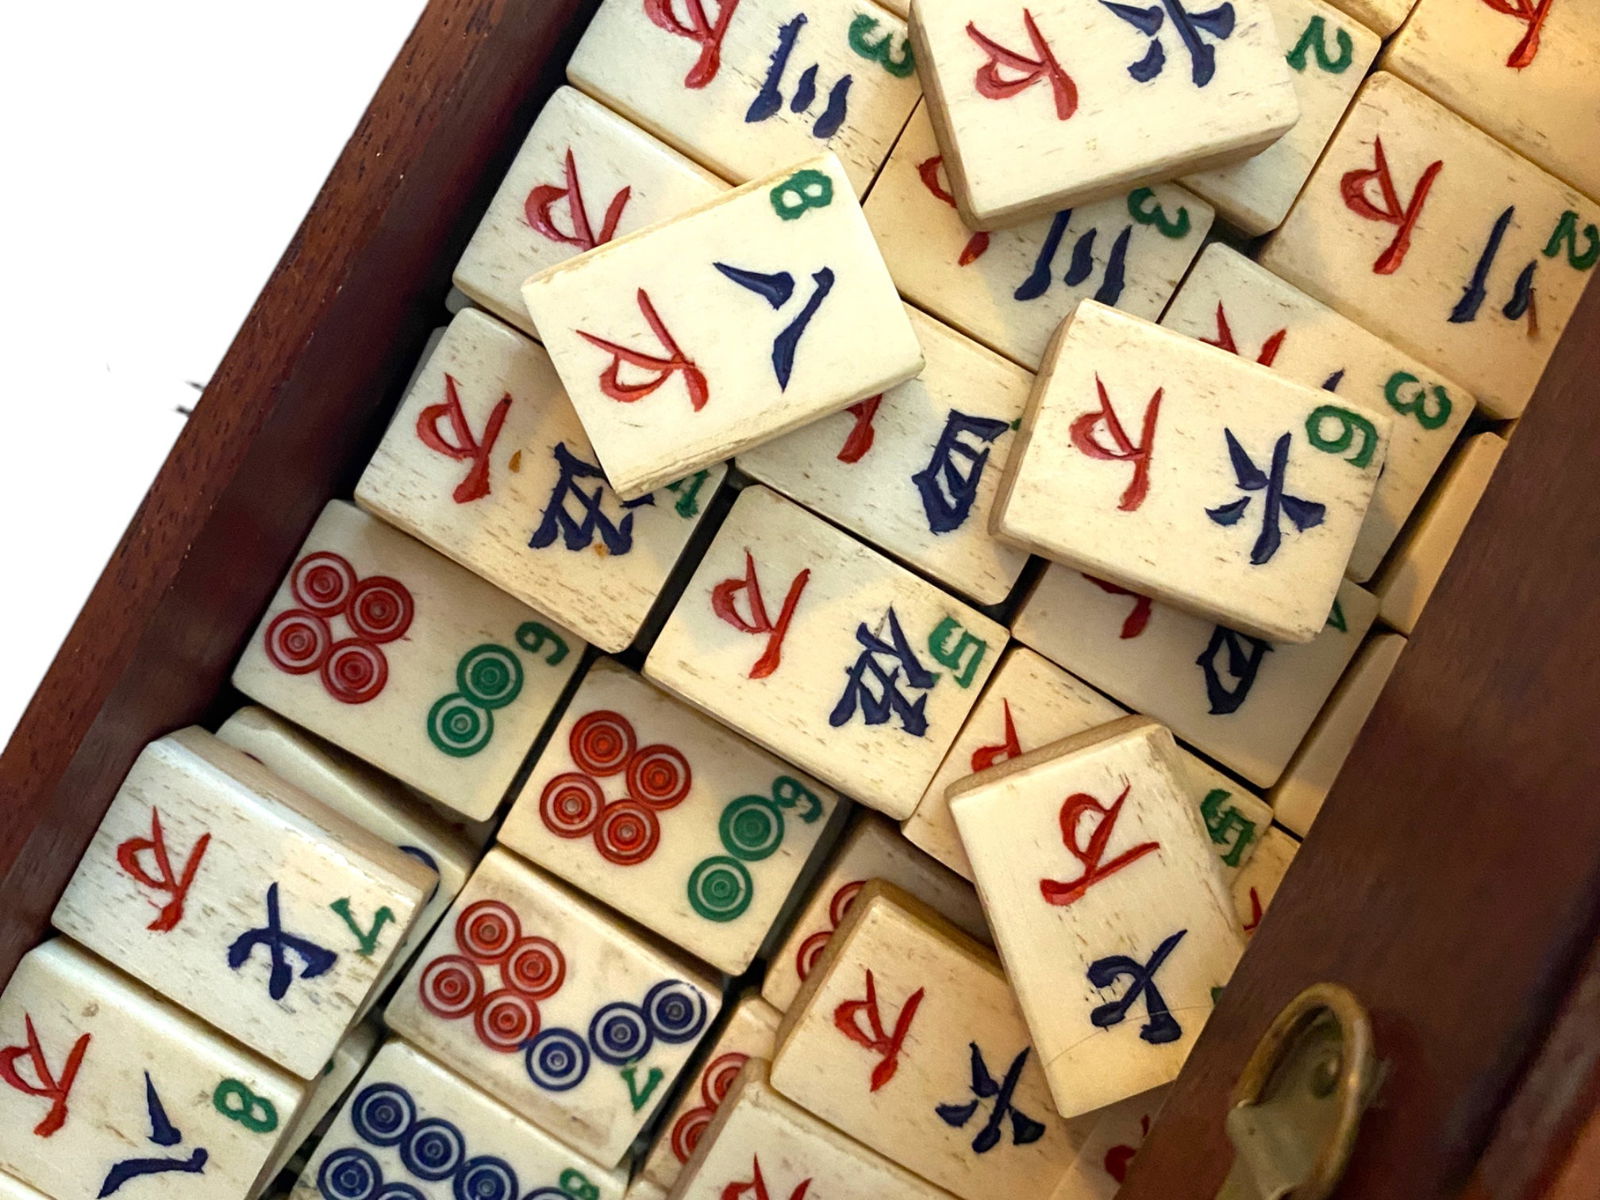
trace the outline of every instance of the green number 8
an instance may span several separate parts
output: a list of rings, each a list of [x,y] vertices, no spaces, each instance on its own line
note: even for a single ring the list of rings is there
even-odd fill
[[[775,212],[782,220],[795,220],[809,210],[827,207],[833,201],[833,183],[831,178],[823,172],[813,169],[807,169],[798,172],[771,190],[770,199]]]

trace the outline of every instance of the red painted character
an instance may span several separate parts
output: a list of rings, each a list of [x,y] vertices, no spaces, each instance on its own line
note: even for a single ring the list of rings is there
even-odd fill
[[[667,32],[696,42],[701,47],[699,57],[684,79],[684,86],[691,90],[704,88],[714,79],[720,68],[720,52],[723,39],[741,0],[709,0],[715,7],[716,15],[714,19],[707,16],[705,0],[679,0],[687,13],[687,17],[679,17],[675,11],[675,0],[643,0],[643,11],[652,22]]]
[[[1023,20],[1035,57],[1031,58],[1003,46],[978,30],[974,22],[966,26],[968,37],[985,52],[990,60],[976,70],[974,84],[980,95],[993,100],[1007,99],[1016,95],[1042,80],[1048,82],[1052,91],[1056,115],[1059,120],[1066,120],[1073,116],[1078,106],[1078,93],[1075,83],[1060,65],[1027,8],[1023,12]],[[1019,73],[1009,77],[1002,74],[1002,69]]]
[[[149,931],[165,933],[175,928],[183,918],[185,901],[210,841],[210,833],[202,834],[195,842],[180,870],[175,870],[166,842],[158,810],[152,805],[150,838],[127,838],[116,847],[116,859],[121,869],[141,885],[169,897],[158,905],[158,914],[147,927]],[[148,852],[152,856],[155,871],[149,871],[140,860],[140,855]]]
[[[581,251],[591,250],[612,240],[623,212],[631,196],[631,187],[624,187],[614,195],[606,210],[598,235],[593,229],[582,193],[581,184],[573,152],[569,147],[565,154],[565,186],[539,185],[530,190],[524,202],[524,217],[534,230],[549,240],[577,247]],[[568,233],[559,228],[554,221],[553,208],[563,200],[567,202],[572,224],[572,232]]]
[[[636,293],[636,301],[647,323],[665,352],[664,356],[647,354],[580,330],[576,333],[591,344],[613,356],[613,360],[599,375],[598,386],[607,397],[622,403],[633,403],[648,397],[676,374],[682,374],[693,411],[701,411],[710,396],[706,378],[693,361],[684,354],[656,310],[646,291],[641,287]],[[632,384],[623,383],[619,375],[625,364],[654,373],[642,383]]]
[[[953,209],[957,207],[953,194],[941,181],[940,172],[943,162],[943,156],[934,156],[923,161],[917,168],[922,183],[929,192]],[[977,232],[972,234],[958,257],[958,265],[964,267],[982,256],[988,249],[990,242],[990,234],[986,232]]]
[[[488,495],[491,489],[489,477],[490,457],[513,400],[508,391],[490,412],[481,438],[473,436],[460,400],[457,380],[447,373],[445,377],[445,399],[443,403],[426,406],[419,415],[416,424],[417,435],[425,446],[452,459],[471,463],[467,476],[453,489],[452,498],[456,504],[468,503]],[[441,419],[448,421],[453,440],[446,439],[440,428]]]
[[[1241,354],[1228,321],[1224,305],[1220,300],[1216,308],[1217,334],[1214,339],[1202,338],[1201,341],[1237,355]],[[1260,365],[1272,366],[1286,338],[1287,328],[1282,328],[1268,337],[1255,361]]]
[[[753,1174],[751,1180],[743,1182],[731,1182],[725,1186],[720,1194],[720,1200],[743,1200],[746,1196],[750,1200],[776,1200],[767,1190],[758,1155],[753,1157]],[[787,1200],[804,1200],[813,1180],[808,1178],[795,1187]],[[776,1199],[781,1200],[781,1192]]]
[[[880,1056],[870,1076],[870,1091],[876,1092],[889,1083],[896,1074],[903,1045],[925,994],[925,989],[919,988],[906,1000],[900,1011],[892,1032],[886,1032],[880,1011],[873,972],[869,969],[865,972],[866,994],[864,999],[844,1002],[836,1007],[833,1018],[836,1028],[848,1038]],[[862,1028],[861,1019],[864,1015],[867,1027]]]
[[[1112,405],[1106,388],[1097,374],[1096,379],[1099,407],[1077,417],[1068,429],[1073,446],[1082,454],[1101,461],[1123,461],[1134,463],[1133,475],[1118,504],[1119,511],[1135,512],[1146,498],[1149,487],[1149,468],[1156,428],[1164,389],[1157,389],[1145,409],[1139,441],[1135,442],[1129,438]],[[1113,444],[1109,448],[1100,441],[1099,427],[1103,422]]]
[[[1131,788],[1128,784],[1109,808],[1102,806],[1096,798],[1085,793],[1075,793],[1064,801],[1059,814],[1059,823],[1064,847],[1083,865],[1083,874],[1074,881],[1040,880],[1040,892],[1048,904],[1064,907],[1082,898],[1091,886],[1160,848],[1157,842],[1140,843],[1107,862],[1102,863],[1111,836]],[[1080,844],[1080,823],[1089,814],[1099,814],[1085,846]]]
[[[845,411],[854,417],[853,427],[836,457],[840,461],[849,464],[858,463],[872,447],[875,439],[875,431],[873,423],[883,397],[881,393],[850,405]]]
[[[1398,228],[1395,237],[1373,264],[1373,273],[1388,275],[1399,270],[1409,250],[1414,229],[1430,192],[1445,163],[1437,159],[1425,169],[1408,201],[1402,205],[1382,142],[1379,136],[1374,142],[1375,164],[1373,168],[1348,171],[1341,179],[1340,190],[1346,207],[1364,219],[1391,224]],[[1367,185],[1375,180],[1379,184],[1382,204],[1374,204],[1367,194]]]
[[[1107,1174],[1120,1184],[1125,1181],[1127,1173],[1138,1148],[1136,1145],[1117,1145],[1110,1148],[1104,1156],[1103,1165]],[[1147,1114],[1140,1119],[1140,1143],[1148,1135],[1151,1119]]]
[[[763,679],[773,674],[780,666],[782,645],[799,600],[810,578],[810,569],[800,571],[790,583],[777,619],[773,621],[769,616],[753,557],[747,549],[745,555],[746,570],[743,578],[735,577],[721,581],[712,589],[710,604],[716,616],[742,633],[767,636],[766,648],[747,674],[749,679]],[[737,609],[736,598],[740,592],[748,594],[750,614],[747,618]]]
[[[1528,26],[1524,36],[1515,46],[1507,60],[1507,66],[1521,71],[1532,64],[1538,53],[1544,24],[1555,0],[1483,0],[1492,10],[1514,17]]]
[[[1120,640],[1129,640],[1139,637],[1147,628],[1153,609],[1153,601],[1150,597],[1093,576],[1085,574],[1084,578],[1108,594],[1125,596],[1135,599],[1134,607],[1124,621],[1119,636]]]
[[[1248,890],[1251,910],[1251,919],[1243,925],[1243,930],[1247,935],[1251,935],[1261,923],[1264,913],[1264,907],[1258,891],[1254,886]]]
[[[68,1101],[76,1078],[93,1035],[85,1033],[78,1038],[69,1052],[58,1077],[50,1068],[30,1015],[24,1013],[26,1045],[0,1048],[0,1080],[19,1092],[50,1101],[50,1108],[33,1130],[36,1136],[48,1138],[63,1127],[69,1116]],[[33,1078],[24,1078],[17,1065],[25,1059]]]
[[[979,747],[971,756],[971,768],[975,773],[1022,755],[1022,750],[1010,708],[1008,699],[1003,699],[1004,725],[1004,740],[1001,744]]]

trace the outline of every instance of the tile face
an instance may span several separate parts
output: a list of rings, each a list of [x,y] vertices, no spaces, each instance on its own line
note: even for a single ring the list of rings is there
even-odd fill
[[[1335,0],[1335,6],[1381,35],[1386,37],[1400,27],[1414,6],[1416,0]]]
[[[997,533],[1108,581],[1151,595],[1253,634],[1288,642],[1307,642],[1320,631],[1361,528],[1384,457],[1390,419],[1374,410],[1357,412],[1314,389],[1211,346],[1086,300],[1063,326],[1035,388],[1019,445],[1008,460],[993,523]]]
[[[1074,1158],[1075,1144],[1067,1123],[1056,1114],[1040,1059],[994,952],[971,940],[905,894],[877,882],[861,895],[783,1025],[770,1076],[776,1090],[840,1131],[964,1200],[1046,1195]]]
[[[672,221],[541,273],[523,285],[524,300],[611,484],[628,501],[913,377],[923,368],[921,350],[839,162],[831,155],[809,160],[738,189]]]
[[[499,317],[532,334],[536,332],[521,299],[521,283],[541,270],[714,198],[727,185],[649,134],[572,87],[560,87],[545,104],[456,267],[452,280],[464,294]]]
[[[1421,0],[1385,55],[1383,67],[1419,88],[1523,156],[1591,198],[1600,198],[1600,166],[1593,151],[1600,142],[1600,46],[1594,34],[1600,23],[1598,0],[1552,0],[1548,3],[1522,3],[1482,0],[1472,3]]]
[[[299,729],[266,709],[253,706],[236,711],[218,730],[218,738],[260,762],[279,779],[303,791],[433,871],[419,913],[389,961],[368,1000],[369,1005],[406,964],[444,913],[474,867],[477,855],[462,838],[397,785],[349,755]]]
[[[1466,440],[1432,495],[1399,542],[1374,583],[1383,623],[1409,636],[1414,629],[1507,447],[1504,439],[1488,431]]]
[[[45,1195],[9,1176],[0,1175],[0,1200],[50,1200]]]
[[[837,794],[661,691],[611,659],[593,664],[519,794],[499,835],[504,845],[732,976],[748,969],[840,806]]]
[[[646,942],[601,910],[497,848],[484,859],[385,1011],[390,1028],[518,1113],[600,1164],[614,1166],[666,1095],[721,1005],[718,991],[684,962]]]
[[[604,0],[567,66],[570,81],[730,181],[745,182],[827,149],[837,155],[856,195],[866,190],[921,93],[904,20],[865,0],[808,0],[802,5],[760,0]]]
[[[985,605],[1005,600],[1029,558],[1025,552],[996,541],[988,532],[989,517],[1004,461],[1011,450],[1032,382],[1032,375],[913,308],[906,309],[927,363],[918,378],[739,456],[740,469],[943,584]]]
[[[1081,4],[1071,0],[966,0],[919,0],[912,21],[913,43],[954,195],[966,222],[974,228],[999,228],[1054,211],[1247,157],[1271,144],[1294,124],[1299,114],[1293,82],[1264,0],[1234,0],[1227,10],[1191,11],[1179,0],[1166,0],[1156,9]]]
[[[626,1184],[625,1173],[604,1168],[579,1155],[404,1042],[391,1040],[381,1049],[338,1114],[292,1192],[289,1200],[362,1200],[390,1195],[407,1200],[514,1200],[518,1197],[583,1197],[587,1200],[620,1200]]]
[[[774,953],[762,986],[762,996],[780,1010],[787,1010],[861,890],[872,880],[883,879],[925,903],[965,932],[988,941],[987,927],[975,892],[967,883],[907,842],[889,822],[874,814],[863,814],[841,845],[829,867],[816,882],[807,903],[798,912],[785,943]]]
[[[696,1085],[685,1092],[674,1111],[660,1124],[656,1142],[642,1166],[642,1177],[665,1189],[671,1188],[710,1125],[745,1063],[753,1059],[770,1062],[774,1051],[781,1013],[754,993],[739,1002],[705,1057]]]
[[[263,1178],[272,1180],[284,1169],[338,1104],[377,1051],[380,1034],[375,1023],[363,1023],[353,1028],[340,1043],[324,1069],[311,1084],[306,1100],[283,1138]]]
[[[871,1198],[878,1200],[947,1200],[948,1194],[856,1143],[781,1096],[769,1083],[766,1064],[754,1059],[743,1068],[713,1122],[671,1193],[673,1200],[802,1200],[808,1197]]]
[[[727,472],[716,464],[628,504],[621,501],[606,483],[586,434],[543,348],[481,313],[469,309],[458,315],[420,373],[356,489],[356,503],[609,652],[622,651],[637,637],[679,557]]]
[[[1137,1152],[1158,1114],[1167,1089],[1159,1088],[1130,1098],[1092,1114],[1093,1126],[1066,1176],[1050,1196],[1050,1200],[1113,1200],[1126,1177]]]
[[[761,486],[742,491],[649,654],[644,670],[649,678],[851,797],[898,820],[910,814],[958,731],[1006,642],[1006,629]]]
[[[1296,839],[1279,829],[1269,830],[1251,864],[1235,878],[1231,886],[1239,923],[1246,936],[1253,935],[1276,894],[1284,876],[1300,845]]]
[[[947,789],[972,775],[1052,742],[1101,726],[1126,715],[1124,709],[1029,649],[1018,646],[1008,650],[914,813],[901,826],[906,838],[965,879],[973,879],[972,868],[949,807]],[[1271,807],[1202,760],[1179,749],[1192,784],[1192,795],[1205,819],[1219,857],[1228,872],[1238,871],[1253,851],[1259,833],[1271,825]]]
[[[1280,48],[1291,70],[1301,115],[1295,126],[1271,146],[1243,162],[1184,177],[1184,184],[1214,205],[1222,218],[1249,236],[1261,235],[1282,223],[1378,53],[1381,41],[1372,31],[1323,0],[1265,0],[1278,32]]]
[[[493,815],[517,770],[583,655],[581,639],[430,550],[341,500],[325,507],[234,671],[233,684],[252,698],[471,819]]]
[[[992,233],[973,233],[959,217],[926,106],[919,105],[865,202],[864,212],[896,285],[907,300],[1029,369],[1037,369],[1055,329],[1081,298],[1094,298],[1147,319],[1156,320],[1202,245],[1215,217],[1211,206],[1173,183],[1141,187],[1121,196],[1073,208]]]
[[[1297,836],[1306,836],[1407,644],[1400,634],[1376,634],[1364,645],[1270,796],[1276,818]]]
[[[1014,623],[1018,639],[1135,710],[1145,712],[1169,726],[1175,734],[1257,786],[1270,786],[1281,774],[1363,640],[1376,615],[1376,599],[1352,583],[1343,584],[1321,635],[1304,645],[1277,644],[1242,634],[1141,596],[1106,586],[1066,567],[1051,566],[1041,578]]]
[[[1497,418],[1518,416],[1532,393],[1600,255],[1600,208],[1392,75],[1381,72],[1368,79],[1286,222],[1261,254],[1262,265],[1439,370],[1453,373]]]
[[[62,938],[31,951],[20,963],[0,999],[0,1135],[0,1170],[54,1197],[159,1195],[187,1200],[247,1200],[304,1097],[305,1084],[247,1052]]]
[[[955,789],[952,808],[975,868],[979,892],[1061,1114],[1074,1117],[1175,1079],[1211,1009],[1211,989],[1226,984],[1243,947],[1226,885],[1189,792],[1187,776],[1169,732],[1145,718],[1131,717],[1012,761]]]
[[[436,878],[425,866],[269,773],[258,763],[197,727],[157,740],[142,752],[122,784],[52,915],[54,927],[258,1053],[305,1079],[322,1069],[398,951]]]
[[[1360,583],[1373,575],[1474,410],[1474,399],[1468,391],[1221,243],[1207,247],[1162,319],[1162,325],[1249,358],[1302,383],[1327,390],[1362,414],[1380,413],[1388,417],[1390,434],[1384,464],[1346,572]]]

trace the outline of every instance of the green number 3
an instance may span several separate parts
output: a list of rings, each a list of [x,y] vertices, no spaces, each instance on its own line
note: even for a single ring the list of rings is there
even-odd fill
[[[877,28],[879,23],[877,17],[867,14],[859,14],[853,20],[849,30],[848,41],[851,48],[863,58],[880,63],[888,73],[897,78],[905,78],[912,74],[915,66],[912,49],[908,38],[902,34],[898,53],[893,48],[894,36],[892,32],[885,33],[875,44],[866,40]]]
[[[1191,220],[1186,207],[1179,207],[1176,220],[1169,218],[1151,188],[1143,186],[1128,195],[1128,210],[1133,220],[1142,225],[1152,225],[1165,237],[1176,240],[1186,237],[1191,232]]]
[[[1454,405],[1444,386],[1435,385],[1430,392],[1435,405],[1429,407],[1430,391],[1416,376],[1402,371],[1391,375],[1385,386],[1385,399],[1394,410],[1404,415],[1412,415],[1423,428],[1430,430],[1438,429],[1448,421]],[[1402,396],[1404,389],[1414,389],[1409,399]]]

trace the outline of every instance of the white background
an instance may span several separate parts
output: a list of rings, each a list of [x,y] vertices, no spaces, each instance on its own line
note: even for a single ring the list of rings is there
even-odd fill
[[[419,13],[424,0],[276,0],[271,6],[247,6],[224,0],[82,0],[72,4],[7,4],[0,50],[0,112],[5,113],[4,284],[3,470],[0,474],[0,549],[7,564],[0,596],[0,743],[5,742],[186,418],[177,409],[191,406],[225,350]]]

